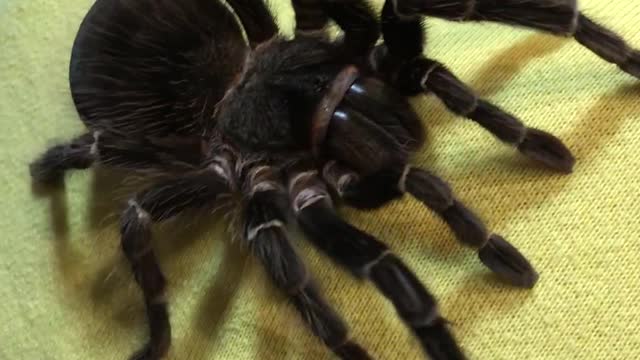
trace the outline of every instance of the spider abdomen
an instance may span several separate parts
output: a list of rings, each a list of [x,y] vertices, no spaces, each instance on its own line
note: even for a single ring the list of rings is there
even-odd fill
[[[80,26],[72,51],[70,67],[70,84],[72,96],[81,118],[90,129],[111,131],[131,137],[199,135],[212,126],[214,106],[224,95],[226,89],[240,71],[248,49],[237,21],[227,7],[217,1],[198,0],[184,1],[166,0],[162,1],[140,0],[97,0]]]

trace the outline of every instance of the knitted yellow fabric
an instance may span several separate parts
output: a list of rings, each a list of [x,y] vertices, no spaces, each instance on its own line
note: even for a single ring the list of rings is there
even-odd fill
[[[475,124],[453,116],[433,97],[418,97],[414,102],[430,131],[430,144],[414,159],[417,164],[434,170],[451,183],[460,198],[481,214],[491,229],[504,235],[531,259],[542,275],[534,291],[517,290],[496,282],[471,251],[458,245],[444,223],[409,197],[375,212],[342,211],[349,220],[389,243],[440,299],[441,306],[466,352],[474,359],[640,359],[640,203],[640,90],[637,80],[595,56],[574,41],[494,24],[465,24],[431,20],[428,53],[443,62],[482,95],[522,118],[528,125],[549,130],[563,138],[579,159],[573,175],[561,176],[535,166]],[[106,172],[75,172],[68,177],[66,189],[49,199],[32,193],[26,164],[55,140],[66,139],[82,130],[69,95],[67,72],[72,41],[91,0],[0,0],[0,182],[2,186],[0,217],[0,359],[96,359],[124,359],[143,342],[147,334],[141,298],[120,253],[115,214],[128,194]],[[323,359],[332,357],[306,329],[283,295],[275,291],[256,262],[227,237],[221,222],[199,217],[186,228],[180,223],[167,224],[155,237],[161,264],[170,282],[168,293],[174,333],[170,359]],[[295,239],[324,291],[351,325],[352,335],[379,359],[422,359],[419,346],[397,318],[391,306],[368,284],[359,283],[311,249],[300,237]],[[582,0],[583,11],[622,34],[632,44],[640,48],[640,4],[635,0]],[[290,32],[292,12],[286,0],[271,2],[285,30]]]

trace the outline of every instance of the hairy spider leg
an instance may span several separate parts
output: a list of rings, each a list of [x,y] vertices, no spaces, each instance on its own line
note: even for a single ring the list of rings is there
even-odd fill
[[[275,178],[270,167],[261,166],[253,168],[248,177],[248,189],[249,197],[244,212],[245,225],[244,230],[244,237],[253,253],[262,263],[266,271],[277,287],[287,295],[296,309],[317,337],[340,358],[346,360],[367,360],[371,358],[363,348],[348,337],[348,329],[343,320],[324,299],[287,236],[286,226],[290,203],[286,190]]]
[[[135,172],[158,172],[171,173],[195,170],[203,163],[205,156],[203,149],[203,140],[198,137],[187,137],[165,138],[160,139],[127,137],[102,131],[96,131],[78,136],[67,143],[63,143],[52,146],[29,165],[33,182],[57,186],[61,185],[65,174],[69,170],[80,169],[87,169],[96,163],[109,167],[129,170]]]
[[[371,280],[379,290],[394,306],[399,315],[419,340],[425,351],[434,360],[452,360],[465,358],[447,326],[447,322],[440,314],[437,308],[436,300],[407,266],[382,242],[342,220],[334,211],[329,193],[315,171],[294,174],[289,184],[295,214],[302,229],[309,240],[332,260],[349,270],[358,278]]]
[[[421,92],[430,92],[436,95],[451,112],[473,120],[503,142],[515,147],[526,156],[555,170],[566,173],[571,172],[575,163],[575,159],[570,150],[554,135],[542,130],[528,127],[516,117],[488,101],[481,98],[442,64],[434,60],[426,58],[422,55],[423,50],[424,30],[419,17],[405,18],[398,16],[394,11],[393,2],[388,0],[383,7],[383,34],[386,44],[377,48],[374,57],[376,70],[406,95],[415,95]],[[403,37],[413,40],[413,42],[402,41]]]
[[[92,134],[87,133],[77,137],[66,143],[57,144],[49,148],[34,161],[30,165],[30,174],[34,182],[52,185],[60,185],[63,180],[66,171],[74,169],[87,169],[94,163],[96,150],[93,146],[95,140]]]
[[[622,70],[635,77],[640,78],[640,51],[632,48],[617,34],[597,23],[579,11],[577,0],[506,0],[498,2],[494,0],[387,0],[393,7],[394,12],[402,18],[414,18],[418,14],[458,21],[489,21],[531,28],[562,36],[572,36],[581,44],[605,60],[616,65]]]
[[[481,218],[456,198],[449,185],[443,180],[431,172],[410,165],[400,166],[372,176],[360,177],[357,173],[336,162],[328,162],[323,169],[323,176],[327,183],[348,205],[366,209],[372,204],[378,207],[392,200],[402,197],[407,192],[437,214],[450,228],[460,243],[477,250],[482,263],[504,280],[513,285],[525,288],[532,288],[538,280],[538,274],[526,258],[500,235],[489,232]]]
[[[144,348],[131,357],[136,360],[153,360],[162,358],[168,350],[171,340],[171,329],[164,291],[166,286],[166,281],[158,263],[151,244],[151,224],[164,221],[174,217],[187,209],[194,208],[201,208],[211,204],[220,196],[228,192],[229,188],[226,177],[211,168],[202,172],[175,179],[167,180],[152,186],[133,197],[129,202],[121,217],[121,247],[131,266],[133,274],[143,294],[146,308],[149,331],[149,341]]]

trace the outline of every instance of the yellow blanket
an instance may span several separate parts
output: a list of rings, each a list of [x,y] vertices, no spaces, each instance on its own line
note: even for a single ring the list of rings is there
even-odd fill
[[[440,299],[441,306],[466,352],[474,359],[640,359],[640,154],[640,90],[637,80],[619,71],[573,41],[493,24],[464,24],[430,20],[428,54],[446,64],[485,97],[522,118],[527,124],[554,132],[568,144],[579,159],[573,175],[561,176],[532,165],[510,148],[500,144],[477,125],[452,115],[433,97],[418,97],[414,102],[430,131],[430,144],[416,158],[416,163],[432,169],[449,181],[461,199],[480,213],[492,229],[506,236],[531,259],[542,275],[534,291],[516,290],[496,282],[471,251],[458,245],[440,220],[409,197],[370,214],[344,209],[347,219],[388,242]],[[70,98],[67,76],[71,42],[91,0],[0,0],[0,165],[2,189],[0,215],[0,359],[124,359],[147,338],[141,299],[119,251],[116,214],[127,194],[111,174],[96,171],[76,172],[68,176],[66,189],[47,199],[31,192],[27,164],[54,140],[66,139],[82,130]],[[168,294],[173,328],[172,359],[325,359],[331,356],[307,330],[281,294],[274,290],[258,264],[226,236],[222,225],[202,216],[186,229],[180,224],[168,224],[155,233],[160,260],[170,282]],[[379,359],[420,359],[420,348],[396,316],[391,306],[368,284],[358,283],[300,240],[300,247],[329,299],[349,321],[353,335]],[[640,49],[640,5],[637,0],[582,0],[582,10],[621,34]],[[271,2],[285,30],[290,31],[292,13],[287,1]]]

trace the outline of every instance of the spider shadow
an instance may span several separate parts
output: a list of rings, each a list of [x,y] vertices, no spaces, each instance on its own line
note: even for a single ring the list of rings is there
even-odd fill
[[[508,199],[522,198],[526,201],[509,201],[501,202],[497,208],[490,196],[482,196],[473,205],[485,209],[491,209],[493,214],[491,224],[492,228],[502,228],[507,223],[512,215],[524,212],[530,207],[545,201],[563,191],[572,177],[556,174],[544,169],[539,169],[537,165],[524,159],[518,154],[502,154],[498,156],[486,158],[481,161],[490,162],[497,168],[496,172],[486,172],[482,171],[474,172],[474,179],[480,183],[492,183],[495,187],[490,191]],[[623,86],[612,92],[601,96],[590,108],[585,111],[585,115],[573,129],[563,137],[567,145],[573,152],[577,160],[576,167],[573,173],[579,173],[591,163],[598,159],[598,152],[607,144],[609,139],[616,135],[624,123],[625,119],[637,114],[640,109],[637,99],[640,99],[640,85],[632,84]],[[512,185],[519,181],[523,184],[517,186]],[[528,181],[522,183],[523,175]]]
[[[206,257],[219,249],[223,251],[222,261],[213,283],[207,291],[201,303],[199,312],[206,313],[199,322],[200,329],[214,336],[216,331],[215,325],[219,323],[216,319],[222,319],[227,307],[231,304],[240,282],[245,253],[233,244],[220,244],[217,240],[212,248],[207,243],[214,238],[218,239],[224,235],[223,218],[217,214],[212,215],[205,212],[188,211],[176,218],[154,225],[153,236],[154,249],[161,267],[170,284],[167,291],[172,298],[187,290],[182,287],[193,274],[195,264],[207,264],[211,259]],[[117,216],[120,212],[125,201],[148,183],[143,179],[134,179],[122,187],[119,174],[104,174],[102,170],[96,169],[90,206],[90,222],[94,227],[117,226]],[[115,277],[108,266],[97,277],[91,292],[94,301],[105,303],[105,299],[109,299],[108,307],[119,304],[121,308],[136,307],[139,314],[144,314],[141,296],[132,298],[118,286],[119,281],[110,281]],[[118,252],[117,272],[124,272],[130,287],[137,288],[129,270],[129,264]],[[131,317],[126,310],[118,318],[129,327]],[[110,219],[108,225],[104,223],[104,219]],[[123,306],[123,300],[130,303]]]
[[[56,239],[60,239],[60,241],[68,241],[69,234],[68,205],[66,197],[66,189],[64,183],[52,186],[37,183],[32,181],[31,186],[31,192],[34,197],[48,200],[49,204],[49,211],[51,228]]]
[[[91,278],[95,273],[86,274],[90,266],[85,266],[99,261],[99,257],[110,252],[109,247],[102,242],[95,243],[96,246],[87,251],[87,238],[95,234],[88,235],[84,238],[70,233],[68,191],[70,187],[63,181],[54,185],[47,185],[32,183],[32,194],[37,197],[49,200],[49,209],[51,228],[54,236],[53,249],[56,259],[58,281],[61,285],[62,291],[61,296],[65,304],[73,304],[79,316],[83,319],[93,319],[98,318],[100,322],[108,317],[105,313],[95,309],[97,302],[92,300],[90,295],[92,287]],[[84,332],[85,340],[99,342],[98,338],[85,337],[90,333],[90,329],[87,325],[87,331]],[[67,177],[77,175],[69,173]],[[87,253],[96,255],[86,256]]]
[[[461,286],[453,292],[442,297],[442,303],[447,308],[453,310],[446,312],[452,314],[461,314],[463,321],[458,322],[449,318],[452,324],[453,330],[462,334],[466,334],[473,333],[474,322],[481,319],[503,317],[510,311],[525,306],[529,299],[536,296],[531,290],[517,288],[509,285],[499,280],[492,274],[486,272],[479,276],[475,275],[468,276]],[[500,304],[500,307],[484,305],[486,304]]]
[[[480,68],[469,82],[470,86],[481,96],[486,97],[496,94],[525,68],[527,64],[534,60],[543,58],[559,50],[564,46],[572,42],[574,40],[548,34],[540,33],[535,33],[528,36],[521,41],[517,42],[497,55],[493,57]]]
[[[195,321],[196,331],[190,332],[176,347],[191,350],[188,354],[188,359],[206,359],[210,357],[209,350],[218,346],[222,327],[230,311],[238,297],[238,293],[246,273],[248,254],[244,248],[235,244],[225,243],[223,249],[222,261],[219,266],[213,282],[201,297],[195,313],[197,317]]]
[[[98,322],[111,325],[123,330],[123,335],[135,328],[135,333],[147,331],[143,299],[130,271],[130,266],[120,251],[118,226],[119,214],[123,210],[127,200],[147,183],[144,179],[128,178],[120,171],[97,167],[92,170],[92,181],[87,202],[87,213],[85,217],[88,228],[86,238],[78,238],[70,241],[67,203],[64,188],[51,189],[34,186],[34,195],[49,196],[52,228],[55,236],[55,251],[60,279],[64,288],[64,296],[75,300],[81,305],[79,311],[83,317]],[[218,238],[218,233],[212,235],[212,229],[220,226],[220,216],[198,213],[185,213],[184,215],[153,227],[153,245],[159,263],[169,282],[167,293],[171,299],[189,291],[183,286],[193,274],[193,264],[206,264],[210,261],[209,256],[220,242],[209,241],[213,237]],[[207,331],[211,337],[217,336],[216,319],[223,320],[224,309],[232,303],[241,274],[236,265],[242,263],[242,254],[228,245],[220,266],[221,274],[216,274],[215,280],[205,297],[206,301],[212,301],[212,305],[200,305],[201,311],[214,318],[213,326],[207,321]],[[98,335],[86,339],[97,343],[103,340]]]
[[[258,326],[256,329],[258,333],[255,354],[255,358],[268,360],[275,359],[292,359],[292,349],[299,349],[301,345],[300,341],[308,340],[311,335],[298,336],[290,329],[304,329],[305,326],[299,314],[294,311],[287,303],[286,295],[282,294],[278,289],[270,288],[264,286],[259,290],[266,295],[264,297],[264,302],[269,304],[267,311],[263,310],[257,314]],[[311,349],[318,349],[311,345]],[[286,314],[291,314],[288,316],[282,316]]]

